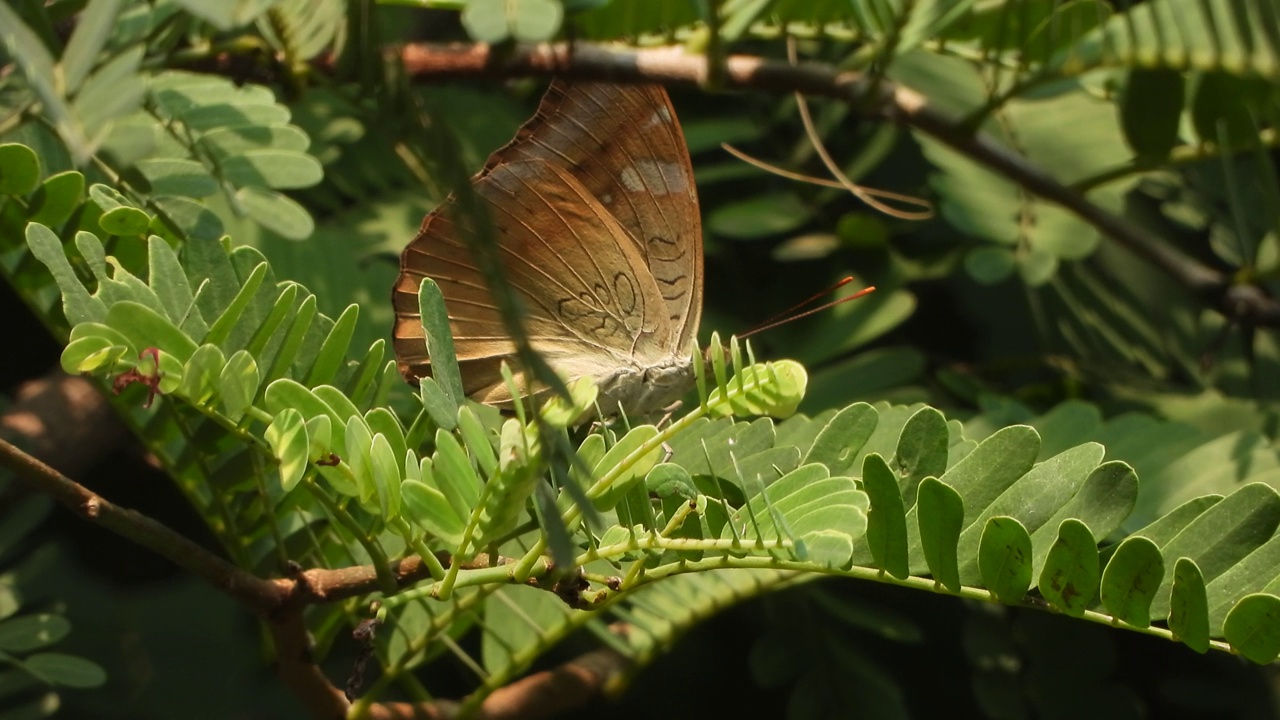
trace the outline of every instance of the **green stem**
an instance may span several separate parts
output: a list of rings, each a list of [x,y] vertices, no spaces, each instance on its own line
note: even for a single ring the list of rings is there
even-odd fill
[[[311,494],[324,505],[330,516],[349,532],[368,554],[378,580],[380,591],[387,596],[395,595],[399,588],[391,569],[389,559],[379,543],[366,532],[345,509],[340,506],[326,491],[315,482],[314,475],[309,475],[302,480]]]
[[[433,580],[439,581],[445,576],[446,570],[435,555],[423,541],[421,535],[413,530],[403,517],[397,517],[393,523],[396,530],[405,538],[406,542],[418,555],[427,568]]]

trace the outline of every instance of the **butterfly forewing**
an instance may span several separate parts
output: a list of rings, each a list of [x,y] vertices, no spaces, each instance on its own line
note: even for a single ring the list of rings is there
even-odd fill
[[[646,260],[668,306],[670,320],[678,329],[681,349],[695,336],[700,317],[703,277],[700,219],[693,173],[686,145],[665,88],[657,85],[569,84],[557,81],[551,85],[538,111],[507,148],[513,157],[539,159],[566,167],[617,218]]]
[[[556,82],[548,92],[539,109],[511,143],[494,153],[472,184],[490,212],[505,279],[520,296],[525,310],[524,326],[534,346],[567,379],[589,374],[599,381],[622,377],[632,388],[649,367],[668,368],[683,355],[698,326],[702,292],[702,260],[700,227],[690,161],[666,94],[660,86],[567,85]],[[393,299],[396,311],[395,348],[402,373],[412,379],[431,373],[417,306],[417,291],[423,277],[434,277],[444,294],[466,391],[475,400],[503,405],[512,399],[500,380],[499,363],[515,352],[500,315],[466,244],[466,218],[456,217],[453,198],[425,218],[419,234],[404,251]]]

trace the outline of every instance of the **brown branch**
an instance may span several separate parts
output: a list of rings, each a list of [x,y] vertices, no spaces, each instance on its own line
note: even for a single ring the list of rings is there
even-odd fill
[[[13,471],[19,480],[36,490],[45,493],[83,519],[102,527],[145,547],[195,574],[247,606],[258,610],[279,605],[281,598],[279,591],[271,582],[261,579],[218,557],[201,546],[146,515],[115,505],[6,441],[0,439],[0,465]]]
[[[609,648],[601,648],[586,653],[553,669],[532,674],[496,690],[488,696],[473,716],[478,720],[536,720],[553,717],[584,705],[603,692],[613,680],[631,668],[632,660]],[[374,720],[435,720],[454,717],[458,706],[451,702],[438,702],[430,705],[405,703],[380,703],[370,707],[368,717]]]
[[[843,100],[865,115],[907,126],[933,137],[980,164],[1011,179],[1032,192],[1070,211],[1105,235],[1157,267],[1226,316],[1266,326],[1280,326],[1280,303],[1257,287],[1233,285],[1229,277],[1183,253],[1142,228],[1088,201],[1085,196],[1054,178],[1044,170],[988,136],[976,134],[961,121],[932,106],[925,96],[879,77],[873,79],[818,62],[792,65],[759,57],[737,55],[726,58],[722,81],[724,88],[800,93]],[[400,54],[408,73],[419,80],[486,77],[497,78],[533,75],[559,75],[588,80],[703,85],[708,77],[706,57],[686,54],[679,48],[637,49],[610,49],[579,43],[519,47],[498,52],[484,45],[448,45],[416,44],[403,47]]]

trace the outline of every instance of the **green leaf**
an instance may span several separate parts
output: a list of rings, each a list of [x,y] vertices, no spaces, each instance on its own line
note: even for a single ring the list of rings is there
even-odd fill
[[[132,346],[141,349],[155,347],[176,357],[179,361],[186,363],[196,351],[197,347],[196,343],[166,318],[161,316],[149,307],[133,301],[122,301],[114,304],[106,314],[105,323],[128,338]],[[221,369],[220,362],[214,376],[215,380]]]
[[[528,502],[540,480],[536,467],[531,464],[530,452],[537,452],[536,443],[530,441],[518,420],[510,418],[503,423],[500,433],[500,445],[499,454],[501,464],[486,486],[484,504],[477,527],[475,543],[484,544],[515,530],[526,511]]]
[[[518,42],[533,43],[546,42],[555,38],[563,20],[563,7],[558,0],[515,0],[513,7],[514,11],[510,19],[511,33]]]
[[[1187,557],[1194,561],[1206,580],[1211,581],[1238,563],[1273,536],[1280,523],[1280,494],[1264,483],[1255,482],[1244,485],[1199,516],[1167,543],[1161,546],[1162,553],[1169,558]],[[1173,577],[1170,567],[1151,610],[1154,618],[1164,618],[1169,610],[1169,595]]]
[[[309,461],[310,443],[306,424],[301,413],[293,408],[286,408],[275,416],[265,432],[264,436],[274,456],[280,463],[279,473],[282,488],[287,493],[293,490],[304,476]]]
[[[676,496],[692,501],[698,494],[697,488],[688,471],[682,466],[672,463],[659,463],[650,470],[645,479],[645,487],[647,492],[654,494],[660,498]]]
[[[189,198],[178,196],[158,196],[150,198],[160,219],[168,224],[169,228],[182,239],[194,240],[217,241],[222,235],[224,230],[222,221],[217,215],[200,203]]]
[[[1037,287],[1049,282],[1055,277],[1059,264],[1058,256],[1051,251],[1058,249],[1043,242],[1041,246],[1033,247],[1019,257],[1017,269],[1024,283],[1030,287]]]
[[[1043,522],[1072,498],[1104,456],[1106,450],[1098,443],[1086,443],[1062,452],[1038,464],[1020,478],[970,522],[960,538],[958,552],[961,560],[961,582],[972,585],[980,575],[977,560],[980,537],[985,531],[985,522],[992,517],[1002,515],[1013,517],[1032,533],[1038,530]]]
[[[717,378],[718,386],[708,394],[707,405],[711,415],[719,417],[731,415],[785,418],[795,413],[803,399],[808,380],[807,373],[801,365],[795,361],[783,360],[769,363],[759,363],[743,368],[742,372],[722,382]]]
[[[1028,473],[1034,465],[1040,446],[1039,434],[1031,426],[1015,425],[1001,429],[984,440],[972,451],[948,470],[939,479],[953,488],[965,499],[966,520],[970,522],[1016,481]]]
[[[848,566],[850,558],[853,552],[853,538],[850,534],[835,530],[818,530],[804,534],[802,541],[797,541],[797,547],[803,547],[803,557],[808,561],[823,567],[832,568],[840,568]]]
[[[294,200],[279,192],[256,186],[246,186],[236,191],[235,197],[251,218],[267,229],[287,239],[294,240],[303,240],[311,236],[315,230],[314,220],[308,211]]]
[[[100,369],[113,367],[117,361],[130,354],[131,349],[127,346],[114,344],[108,339],[97,335],[74,340],[65,347],[60,359],[61,368],[69,374],[91,373]]]
[[[52,175],[46,179],[36,191],[32,198],[28,213],[28,220],[51,227],[60,226],[68,220],[74,211],[83,202],[84,184],[84,176],[76,171],[66,171]]]
[[[1120,117],[1126,140],[1138,156],[1156,160],[1166,158],[1177,142],[1180,119],[1185,98],[1185,83],[1181,71],[1165,68],[1134,68],[1129,71],[1124,89],[1119,98]]]
[[[30,193],[37,187],[40,177],[40,165],[38,157],[32,149],[24,145],[15,143],[0,144],[0,195],[24,196]]]
[[[444,495],[449,505],[460,518],[470,518],[473,509],[479,504],[481,493],[481,482],[463,448],[454,435],[443,430],[436,430],[436,450],[433,456],[434,477],[438,488]]]
[[[278,0],[174,0],[181,6],[193,15],[210,23],[222,31],[250,24]]]
[[[198,105],[180,113],[179,119],[193,131],[206,131],[225,126],[250,125],[266,125],[285,124],[290,120],[289,108],[275,104],[249,104],[229,103],[222,103]]]
[[[267,377],[272,379],[280,377],[288,373],[296,360],[299,352],[307,338],[307,334],[318,313],[316,306],[316,299],[314,295],[307,294],[291,317],[289,328],[271,364]]]
[[[1116,619],[1137,627],[1144,628],[1150,626],[1150,608],[1164,573],[1164,563],[1158,546],[1146,537],[1132,536],[1122,542],[1112,556],[1103,573],[1100,589],[1100,596],[1103,607]]]
[[[756,529],[764,539],[784,539],[788,537],[802,537],[807,541],[814,534],[834,532],[846,535],[850,539],[864,537],[867,528],[866,511],[869,507],[869,497],[858,489],[851,477],[831,476],[824,465],[812,462],[787,473],[766,488],[757,484],[763,491],[753,495],[748,509],[741,509],[731,518],[735,528],[749,522],[759,525]],[[847,553],[834,565],[846,566],[850,557]],[[779,515],[784,519],[782,525],[775,524]],[[833,560],[829,554],[824,562]]]
[[[588,375],[575,380],[568,385],[569,399],[557,394],[550,397],[538,409],[538,413],[546,424],[555,428],[567,428],[573,425],[595,406],[598,395],[598,389],[593,379]]]
[[[1258,593],[1243,598],[1226,617],[1223,635],[1234,651],[1256,663],[1265,664],[1274,661],[1280,654],[1280,596]]]
[[[267,263],[263,262],[256,266],[240,288],[233,300],[213,324],[204,339],[205,343],[215,344],[228,350],[232,349],[228,344],[228,340],[261,286],[269,270]]]
[[[132,143],[154,144],[156,126],[151,126],[151,138],[131,140],[136,124],[144,116],[134,113],[146,98],[147,84],[138,70],[147,48],[140,43],[113,55],[88,77],[76,94],[71,108],[86,128],[107,128],[107,139],[99,149],[112,155],[121,165],[126,166],[146,156],[136,152],[142,145],[128,146]],[[119,125],[127,126],[118,136],[114,132]]]
[[[59,642],[71,631],[71,624],[61,616],[52,614],[42,613],[19,616],[0,622],[0,651],[7,653],[26,653]]]
[[[308,148],[310,141],[306,133],[296,126],[285,124],[275,125],[240,125],[218,128],[205,133],[198,139],[198,144],[207,148],[214,155],[220,158],[232,156],[249,150],[272,149],[286,151],[303,152]]]
[[[226,417],[238,422],[250,406],[257,393],[260,381],[259,371],[255,361],[248,351],[240,350],[231,356],[219,377],[219,393]]]
[[[1003,428],[990,436],[948,470],[940,479],[959,494],[964,500],[965,517],[961,519],[961,529],[968,527],[1011,485],[1031,469],[1039,452],[1039,436],[1033,428],[1022,424]],[[920,567],[920,541],[919,531],[925,524],[911,522],[911,513],[918,512],[918,506],[908,513],[908,529],[913,569]]]
[[[191,336],[204,338],[209,330],[195,303],[193,291],[177,255],[169,244],[160,237],[153,235],[148,238],[149,275],[147,284],[152,288],[171,321],[181,324],[181,329]]]
[[[1017,519],[1005,516],[996,516],[987,520],[981,536],[978,552],[978,564],[984,585],[998,601],[1008,604],[1018,604],[1026,594],[1032,584],[1031,549],[1030,535]]]
[[[927,476],[939,477],[947,470],[950,438],[945,417],[936,408],[924,407],[914,413],[902,427],[892,462],[901,477],[900,486],[904,507],[910,508],[915,505],[917,485]]]
[[[952,592],[957,592],[961,589],[956,551],[956,546],[963,526],[965,510],[961,496],[956,490],[936,478],[925,478],[919,486],[917,504],[918,533],[927,567],[936,581]]]
[[[459,406],[466,397],[463,387],[448,318],[448,312],[439,286],[430,278],[424,278],[418,290],[420,316],[424,332],[427,352],[431,359],[431,375],[455,406]]]
[[[301,188],[314,185],[323,179],[323,169],[316,159],[304,153],[275,149],[248,150],[226,158],[219,165],[224,178],[238,187],[253,186],[264,186],[278,189]]]
[[[1225,140],[1233,148],[1256,144],[1259,130],[1257,112],[1269,103],[1272,90],[1270,84],[1259,79],[1240,77],[1226,72],[1217,71],[1201,73],[1193,85],[1191,104],[1191,114],[1192,124],[1200,141],[1217,145]]]
[[[461,543],[466,522],[457,515],[443,493],[423,482],[406,480],[401,486],[405,514],[411,519],[414,524],[454,547]]]
[[[376,484],[371,462],[372,436],[362,417],[357,414],[348,417],[345,426],[344,441],[346,449],[346,454],[343,459],[350,468],[356,484],[359,500],[364,504],[371,504],[373,500],[379,496],[379,489]]]
[[[357,305],[351,303],[343,312],[325,339],[307,375],[307,385],[316,386],[332,382],[344,360],[357,324],[359,310]]]
[[[548,634],[563,626],[570,611],[561,600],[553,594],[535,588],[516,585],[509,585],[498,589],[485,600],[483,631],[480,650],[484,669],[490,673],[499,673],[519,665],[530,652],[544,642]]]
[[[377,433],[373,436],[369,460],[370,468],[384,523],[399,516],[401,504],[401,474],[398,459],[387,437],[381,433]]]
[[[216,345],[206,344],[201,346],[192,353],[184,368],[184,376],[177,393],[197,405],[204,406],[216,398],[219,391],[219,380],[226,366],[225,355]]]
[[[806,464],[818,462],[826,465],[832,475],[844,474],[851,468],[861,449],[874,431],[878,420],[878,412],[867,403],[856,403],[841,410],[823,427],[806,453],[802,462]]]
[[[263,394],[268,411],[277,415],[290,407],[298,410],[307,421],[320,416],[328,416],[333,427],[345,428],[346,418],[339,416],[337,412],[303,385],[289,378],[280,378],[270,383]],[[345,454],[345,445],[340,436],[334,438],[334,452],[341,456]]]
[[[458,405],[442,388],[433,377],[424,377],[419,380],[421,400],[425,409],[433,421],[443,429],[451,431],[456,428],[457,421]]]
[[[1038,573],[1053,544],[1057,541],[1062,523],[1073,519],[1084,523],[1094,538],[1105,538],[1115,530],[1131,512],[1138,496],[1138,480],[1135,471],[1128,464],[1118,461],[1109,461],[1095,468],[1072,498],[1060,508],[1032,534],[1034,553],[1034,567]]]
[[[365,422],[375,434],[380,433],[385,436],[396,458],[403,458],[409,449],[406,442],[404,431],[394,413],[385,407],[377,407],[365,414]],[[417,462],[415,458],[414,462],[415,466]]]
[[[1272,590],[1270,585],[1275,578],[1280,577],[1280,533],[1250,554],[1243,560],[1207,584],[1208,605],[1210,612],[1211,634],[1219,637],[1222,633],[1222,624],[1237,600],[1247,594]]]
[[[61,58],[64,86],[67,94],[74,94],[96,63],[97,58],[111,33],[119,10],[120,0],[90,0],[85,10],[80,16]]]
[[[56,653],[41,653],[24,658],[22,662],[23,668],[49,683],[67,687],[85,689],[99,687],[105,683],[107,678],[105,671],[95,663],[78,657]]]
[[[95,183],[89,187],[89,195],[93,202],[105,212],[122,207],[136,207],[131,201],[116,189],[100,183]]]
[[[1187,501],[1161,516],[1142,529],[1136,531],[1132,534],[1145,536],[1160,546],[1168,543],[1204,513],[1223,500],[1222,495],[1205,495]]]
[[[906,514],[897,482],[897,477],[878,453],[870,453],[864,460],[862,471],[863,488],[871,500],[867,523],[866,541],[876,566],[898,579],[905,579],[909,574]]]
[[[812,208],[791,192],[758,195],[722,204],[710,213],[706,221],[708,230],[712,233],[736,240],[756,240],[795,231],[811,220]]]
[[[502,42],[510,36],[509,24],[506,16],[507,8],[507,0],[467,0],[461,15],[461,21],[464,28],[474,41],[493,44]]]
[[[1204,579],[1194,561],[1188,558],[1179,558],[1175,565],[1168,620],[1169,628],[1176,638],[1198,653],[1206,653],[1210,646],[1210,630],[1208,606]]]
[[[592,487],[588,494],[597,510],[605,511],[614,508],[637,483],[641,483],[650,470],[662,459],[662,447],[655,447],[614,474],[611,483],[606,486],[597,485]],[[596,466],[595,471],[597,477],[615,471],[627,457],[658,435],[658,429],[651,425],[636,426],[606,452],[604,456]]]
[[[1041,593],[1050,603],[1070,616],[1077,617],[1081,616],[1098,593],[1100,578],[1100,564],[1096,541],[1086,524],[1075,519],[1067,518],[1057,528],[1057,538],[1049,549],[1039,576],[1037,585]]]
[[[969,276],[979,283],[985,285],[995,285],[1004,281],[1012,275],[1018,263],[1012,251],[1003,247],[985,245],[973,249],[965,255],[964,262],[965,269]]]
[[[488,433],[471,408],[464,405],[458,412],[458,432],[469,454],[485,477],[491,477],[497,469],[498,460]]]
[[[130,207],[117,207],[102,214],[98,220],[99,227],[106,235],[123,236],[139,236],[146,233],[151,223],[151,218],[144,211]]]
[[[55,74],[53,59],[46,45],[11,7],[11,3],[0,3],[0,45],[8,49],[8,57],[24,74],[28,85],[40,101],[42,113],[58,134],[75,165],[84,165],[89,161],[92,151],[79,119],[72,114],[59,87],[59,81]]]
[[[28,81],[37,91],[38,95],[54,95],[54,89],[57,83],[54,71],[54,62],[48,48],[15,10],[10,7],[11,3],[0,4],[0,43],[8,50],[10,58],[17,61]]]
[[[334,447],[332,430],[333,424],[329,415],[323,414],[306,419],[306,428],[309,445],[308,456],[312,461],[323,460],[330,460],[329,456]]]
[[[151,195],[171,195],[198,198],[208,197],[218,192],[219,185],[202,163],[180,158],[150,158],[137,161],[136,167],[149,183]]]

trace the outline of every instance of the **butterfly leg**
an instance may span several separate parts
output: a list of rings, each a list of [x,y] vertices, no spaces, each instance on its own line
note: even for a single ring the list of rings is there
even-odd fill
[[[683,401],[679,400],[676,400],[666,407],[662,409],[663,414],[659,421],[655,425],[660,429],[671,420],[673,416],[683,405]]]

